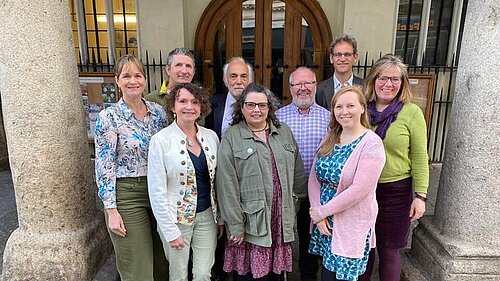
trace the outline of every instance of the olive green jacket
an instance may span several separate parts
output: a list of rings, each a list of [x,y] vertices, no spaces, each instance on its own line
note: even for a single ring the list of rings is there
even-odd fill
[[[159,90],[156,90],[148,94],[144,97],[146,100],[154,102],[162,106],[164,106],[164,98],[165,96],[168,92],[167,88],[168,82],[168,80],[164,80]]]
[[[227,236],[244,236],[244,241],[261,246],[270,247],[272,243],[271,232],[271,208],[273,196],[273,186],[271,158],[267,145],[256,137],[252,133],[244,121],[228,128],[222,139],[218,152],[218,166],[216,176],[217,195],[222,217],[226,225]],[[274,155],[277,167],[282,193],[282,203],[281,210],[284,242],[290,242],[294,240],[294,225],[296,213],[294,204],[298,199],[307,196],[307,184],[303,166],[297,144],[287,124],[281,123],[281,127],[270,126],[269,144]]]

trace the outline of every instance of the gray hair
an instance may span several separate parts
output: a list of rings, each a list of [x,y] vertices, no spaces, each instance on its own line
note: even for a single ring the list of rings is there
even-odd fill
[[[314,81],[317,81],[315,72],[314,72],[312,68],[305,66],[300,66],[291,73],[289,77],[289,84],[291,84],[293,83],[293,79],[294,73],[300,70],[306,70],[310,71],[313,75],[314,79]]]
[[[236,61],[240,61],[246,64],[248,69],[249,83],[252,83],[253,81],[254,75],[252,66],[245,61],[242,57],[232,57],[223,67],[223,76],[224,82],[227,82],[228,68],[231,63]]]
[[[193,53],[188,49],[183,47],[179,47],[174,49],[168,54],[167,61],[167,66],[169,66],[170,67],[173,62],[175,54],[176,55],[184,55],[190,57],[193,61],[193,68],[195,63],[195,58]]]

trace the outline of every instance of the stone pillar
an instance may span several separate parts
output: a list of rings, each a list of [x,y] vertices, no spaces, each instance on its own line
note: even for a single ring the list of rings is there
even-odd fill
[[[19,226],[12,234],[7,243],[3,259],[3,280],[91,280],[110,253],[110,244],[108,240],[102,213],[97,209],[92,179],[92,170],[86,138],[82,102],[79,92],[78,76],[70,23],[68,1],[38,0],[5,0],[0,2],[0,88],[4,121],[17,206]]]
[[[429,280],[451,280],[456,281],[469,280],[500,280],[500,121],[499,117],[500,103],[498,96],[500,92],[500,2],[496,0],[468,1],[468,6],[456,83],[456,94],[452,108],[451,123],[448,133],[445,154],[434,216],[424,217],[414,232],[410,257],[427,276]]]

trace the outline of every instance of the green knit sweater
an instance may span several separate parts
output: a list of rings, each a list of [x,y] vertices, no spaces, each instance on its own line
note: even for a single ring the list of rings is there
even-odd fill
[[[379,179],[380,183],[392,182],[404,179],[411,176],[413,179],[414,192],[427,193],[429,181],[429,172],[427,148],[427,129],[425,120],[422,111],[416,104],[410,103],[406,103],[398,114],[397,119],[391,124],[383,141],[386,154],[386,163]]]

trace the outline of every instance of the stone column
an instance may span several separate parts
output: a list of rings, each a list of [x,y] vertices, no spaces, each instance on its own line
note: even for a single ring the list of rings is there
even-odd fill
[[[470,280],[500,280],[500,210],[500,100],[498,96],[500,92],[500,2],[496,0],[471,0],[468,4],[456,84],[456,94],[452,108],[451,123],[448,133],[445,154],[434,216],[424,217],[414,232],[410,257],[427,276],[429,280],[451,280],[455,281]]]
[[[102,213],[97,209],[92,179],[92,171],[87,144],[81,97],[79,93],[78,76],[70,23],[68,1],[38,0],[2,0],[0,5],[0,88],[4,121],[17,205],[19,228],[13,232],[7,243],[3,260],[3,280],[91,280],[110,252],[110,244],[108,240]]]

